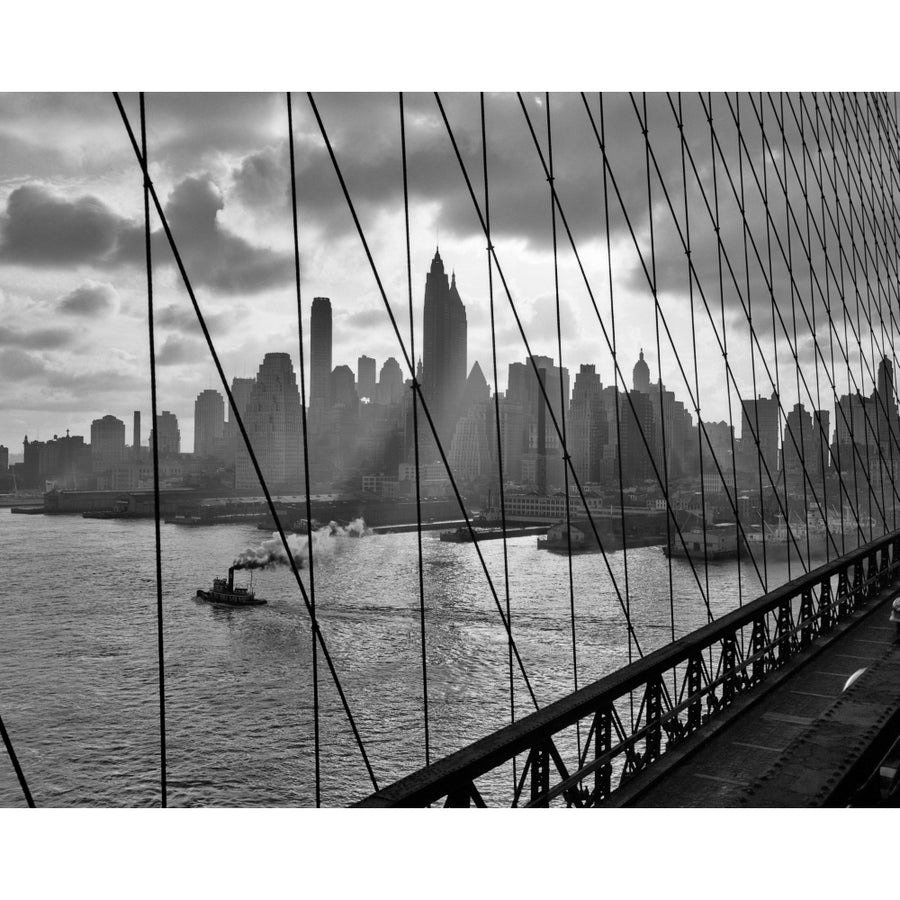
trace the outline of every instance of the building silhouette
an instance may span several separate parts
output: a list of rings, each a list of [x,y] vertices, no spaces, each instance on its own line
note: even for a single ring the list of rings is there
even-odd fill
[[[286,353],[267,353],[259,369],[242,418],[264,479],[274,490],[294,492],[302,489],[302,438],[300,397],[290,356]],[[248,452],[241,441],[235,452],[235,488],[240,490],[259,489],[259,483]]]
[[[181,439],[177,416],[171,412],[164,410],[157,416],[156,427],[158,434],[158,451],[160,455],[178,455],[181,451]],[[155,431],[151,430],[150,435],[150,445],[152,449]]]
[[[331,400],[332,348],[332,312],[330,299],[326,297],[315,297],[312,302],[310,321],[310,389],[309,400],[310,410],[316,414],[321,414],[330,406]]]
[[[377,402],[384,405],[389,405],[401,402],[404,392],[404,381],[402,371],[398,362],[394,357],[390,357],[383,364],[380,371],[376,394]]]
[[[465,308],[457,289],[454,274],[448,283],[440,253],[437,249],[426,278],[424,302],[424,327],[422,392],[445,450],[449,448],[460,411],[460,404],[467,379],[467,322]]]
[[[218,391],[208,389],[201,392],[195,400],[194,411],[194,455],[200,457],[222,457],[224,453],[224,428],[225,424],[224,411],[224,399]]]
[[[90,444],[91,448],[92,468],[95,473],[100,473],[125,461],[125,423],[112,415],[107,415],[101,418],[93,420],[91,424],[91,437]]]
[[[361,400],[365,398],[371,401],[375,401],[376,397],[376,359],[363,355],[358,358],[357,367],[357,383],[356,387],[358,396]]]

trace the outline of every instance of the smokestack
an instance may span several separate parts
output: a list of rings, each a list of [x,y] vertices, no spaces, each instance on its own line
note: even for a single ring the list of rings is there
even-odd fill
[[[133,426],[133,450],[136,461],[140,457],[141,437],[141,418],[140,411],[134,411]]]
[[[229,591],[233,591],[234,566],[231,566],[228,571],[228,587]]]

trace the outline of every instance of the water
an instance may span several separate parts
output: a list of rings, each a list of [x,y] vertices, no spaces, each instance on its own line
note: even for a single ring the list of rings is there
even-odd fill
[[[159,804],[159,745],[154,542],[152,521],[11,515],[1,510],[0,547],[5,582],[0,630],[0,709],[38,806],[151,806]],[[249,525],[193,528],[162,526],[169,804],[175,806],[307,806],[315,803],[311,637],[306,611],[290,569],[256,572],[253,586],[269,605],[244,609],[219,608],[194,600],[195,590],[223,574],[237,552],[267,536]],[[423,698],[416,535],[329,538],[316,555],[316,602],[323,632],[380,787],[424,765]],[[473,545],[440,542],[434,531],[424,535],[429,723],[432,761],[507,723],[511,714],[507,636]],[[508,541],[513,632],[535,694],[541,706],[573,690],[572,638],[567,557],[537,550],[534,536]],[[582,686],[628,662],[629,647],[622,609],[601,555],[587,554],[573,558],[578,679]],[[330,676],[319,654],[322,804],[345,805],[370,794],[372,786]],[[629,605],[643,653],[672,640],[668,562],[659,547],[628,550]],[[679,637],[708,621],[689,562],[672,560],[675,633]],[[709,565],[709,598],[714,617],[735,608],[739,598],[738,566],[731,562]],[[505,606],[502,541],[480,544],[501,603]],[[22,795],[6,755],[0,758],[0,806],[23,805]],[[740,594],[745,602],[762,592],[752,566],[742,565]],[[533,710],[523,677],[513,679],[517,716]],[[624,598],[623,554],[608,558]],[[769,570],[771,587],[786,579],[785,565]]]

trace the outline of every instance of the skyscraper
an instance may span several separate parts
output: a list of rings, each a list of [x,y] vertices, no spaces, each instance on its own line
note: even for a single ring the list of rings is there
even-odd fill
[[[377,398],[379,403],[387,405],[401,402],[403,397],[404,385],[402,371],[398,362],[394,357],[389,357],[381,367],[377,391]]]
[[[100,473],[113,466],[121,464],[125,457],[125,423],[112,415],[107,415],[100,419],[93,420],[91,426],[91,446],[92,466],[94,473]]]
[[[332,368],[332,312],[330,299],[325,297],[315,297],[312,304],[310,322],[310,388],[309,399],[310,409],[318,413],[327,409],[331,401],[330,393]]]
[[[424,306],[423,377],[422,391],[444,448],[449,450],[467,377],[467,324],[465,308],[456,287],[455,272],[449,284],[439,252],[437,249],[426,278]]]
[[[180,440],[180,431],[177,418],[172,412],[163,410],[157,417],[156,426],[158,430],[158,453],[163,454],[177,454],[181,453]],[[150,438],[151,451],[153,440],[153,432],[151,429]]]
[[[267,353],[260,367],[245,412],[242,417],[263,476],[272,489],[295,491],[302,489],[301,411],[299,394],[290,356],[286,353]],[[235,487],[239,489],[252,489],[260,487],[247,449],[241,444],[237,447],[235,467]]]
[[[603,448],[607,437],[607,417],[603,405],[602,386],[600,378],[596,373],[595,366],[582,364],[576,376],[569,410],[567,439],[574,469],[581,482],[599,481]]]
[[[224,401],[222,395],[217,391],[208,389],[201,392],[196,399],[194,411],[194,455],[200,457],[219,456],[223,453],[224,435]]]
[[[376,360],[370,357],[363,355],[358,358],[357,392],[360,399],[366,398],[373,402],[376,398]]]

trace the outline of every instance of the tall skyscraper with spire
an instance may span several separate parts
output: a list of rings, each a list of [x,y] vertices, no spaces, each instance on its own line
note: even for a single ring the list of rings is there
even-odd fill
[[[456,286],[455,275],[448,281],[440,254],[437,249],[426,278],[424,305],[424,323],[422,392],[435,423],[441,441],[445,449],[449,451],[467,378],[467,322],[465,308]]]

